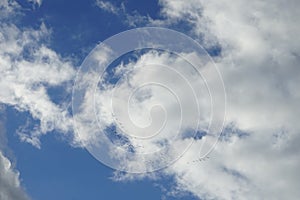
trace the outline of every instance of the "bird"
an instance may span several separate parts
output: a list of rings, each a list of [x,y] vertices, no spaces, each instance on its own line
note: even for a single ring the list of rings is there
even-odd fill
[[[206,157],[202,157],[191,161],[191,162],[187,162],[187,164],[190,164],[192,162],[192,163],[196,163],[200,162],[205,161],[211,157],[207,156]]]

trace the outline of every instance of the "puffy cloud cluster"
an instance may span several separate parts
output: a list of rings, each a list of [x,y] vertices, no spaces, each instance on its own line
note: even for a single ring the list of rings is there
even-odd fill
[[[112,142],[114,156],[120,156],[121,152],[117,153],[114,149],[118,146],[122,146],[134,152],[136,157],[125,164],[132,165],[135,161],[137,165],[144,164],[140,159],[153,160],[161,159],[160,156],[173,157],[179,156],[188,145],[182,145],[178,146],[173,144],[177,140],[186,140],[190,139],[200,131],[207,132],[210,113],[210,97],[204,81],[193,67],[180,57],[177,57],[166,52],[160,53],[153,51],[141,55],[137,54],[135,55],[140,58],[136,61],[131,61],[127,64],[122,63],[113,69],[113,72],[106,71],[99,81],[99,74],[93,71],[88,74],[86,69],[81,69],[87,74],[77,80],[78,84],[78,91],[84,86],[87,90],[81,94],[80,91],[78,96],[82,96],[82,101],[78,102],[76,97],[74,104],[78,112],[74,113],[77,128],[76,137],[88,147],[97,141],[105,141],[103,135],[107,134],[112,141],[108,141],[108,143]],[[101,57],[96,57],[97,53],[93,52],[87,60],[87,65],[95,66],[94,62],[106,60]],[[176,150],[159,154],[157,152],[169,145],[174,145]],[[101,150],[101,145],[95,156],[111,153]],[[217,136],[212,134],[206,136],[212,140]],[[95,80],[90,84],[82,84],[90,80]],[[115,130],[118,138],[112,139]],[[143,166],[136,166],[142,171]],[[154,163],[152,170],[157,167]],[[140,157],[141,154],[145,155],[145,158]],[[145,154],[154,154],[150,156]],[[143,170],[147,171],[147,167]]]
[[[6,122],[5,116],[2,115],[2,111],[3,113],[5,108],[0,106],[0,199],[3,200],[9,200],[13,199],[20,200],[29,200],[29,198],[22,186],[22,182],[20,178],[20,174],[15,168],[13,163],[5,156],[3,152],[8,152],[7,154],[11,153],[7,147],[7,141],[5,127],[5,120]]]
[[[224,79],[228,99],[227,108],[227,126],[234,123],[235,131],[231,128],[225,129],[224,134],[225,139],[221,140],[212,154],[210,161],[187,165],[186,162],[197,155],[197,145],[175,164],[164,171],[175,176],[180,189],[190,191],[202,199],[296,199],[300,196],[298,188],[300,175],[297,170],[300,166],[299,154],[300,134],[300,128],[297,120],[300,113],[300,94],[299,90],[300,78],[300,50],[298,34],[300,34],[298,9],[300,5],[298,1],[291,1],[287,3],[283,1],[251,1],[235,0],[230,2],[224,1],[177,1],[161,0],[162,12],[168,21],[175,21],[185,17],[193,26],[192,32],[207,46],[219,45],[222,50],[220,55],[214,57]],[[246,137],[241,137],[237,132],[248,132]]]
[[[18,200],[29,200],[29,198],[20,185],[19,174],[19,172],[13,169],[12,164],[0,151],[0,199],[3,200],[13,200],[11,199]]]
[[[165,169],[162,173],[174,176],[176,181],[178,190],[189,191],[202,199],[296,199],[300,196],[298,188],[300,175],[297,170],[300,166],[300,161],[297,157],[300,150],[300,128],[297,120],[300,113],[300,94],[299,90],[300,80],[300,48],[299,36],[300,32],[299,23],[299,2],[291,0],[287,3],[283,1],[251,1],[235,0],[230,2],[224,1],[210,1],[192,0],[188,1],[172,0],[160,0],[161,13],[165,20],[150,20],[148,24],[164,25],[168,26],[183,21],[192,27],[188,31],[204,46],[208,48],[218,47],[222,51],[213,56],[214,61],[218,65],[224,80],[227,96],[227,111],[225,128],[223,134],[210,159],[205,162],[191,162],[199,156],[202,140],[197,140],[189,151],[173,165]],[[162,57],[152,57],[149,62],[162,61]],[[179,147],[187,140],[176,141]],[[214,80],[208,80],[212,86]]]

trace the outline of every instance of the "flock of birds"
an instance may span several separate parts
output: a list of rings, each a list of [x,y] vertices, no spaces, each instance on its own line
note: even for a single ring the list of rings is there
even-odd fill
[[[208,156],[201,157],[191,161],[187,162],[187,164],[195,164],[201,162],[206,161],[210,159],[211,158],[207,155]],[[122,122],[119,121],[117,117],[116,117],[114,113],[112,115],[115,121],[120,126],[121,130],[125,131],[126,130],[123,125]],[[144,146],[138,146],[138,148],[144,148]]]

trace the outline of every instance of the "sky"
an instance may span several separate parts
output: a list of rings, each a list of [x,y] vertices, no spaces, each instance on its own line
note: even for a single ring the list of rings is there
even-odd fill
[[[299,199],[300,195],[300,127],[298,122],[300,114],[300,25],[300,3],[296,0],[252,0],[209,1],[199,0],[124,0],[0,0],[0,200],[15,200],[144,199],[174,200],[179,199],[223,200],[244,199]]]

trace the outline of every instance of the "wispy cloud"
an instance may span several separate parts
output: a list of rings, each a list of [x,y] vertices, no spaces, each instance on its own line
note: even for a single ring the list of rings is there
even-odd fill
[[[0,78],[0,103],[11,106],[20,111],[27,111],[31,114],[33,118],[39,120],[40,123],[35,132],[22,132],[21,137],[24,141],[30,142],[38,147],[39,145],[38,140],[39,136],[56,129],[63,133],[72,130],[71,119],[67,111],[62,106],[51,101],[46,88],[63,85],[67,87],[66,83],[72,80],[75,72],[70,61],[64,59],[54,51],[47,47],[44,41],[49,37],[50,33],[46,26],[42,23],[38,29],[25,28],[21,28],[14,24],[14,19],[10,18],[14,15],[9,16],[5,13],[12,12],[16,14],[19,12],[17,4],[10,4],[8,0],[1,9],[0,33]],[[68,92],[68,87],[64,89]],[[8,16],[10,20],[7,20]]]
[[[111,3],[112,2],[106,1],[97,0],[96,3],[96,4],[99,8],[103,10],[117,15],[118,14],[124,12],[124,6],[118,7]]]
[[[39,6],[43,5],[42,4],[42,1],[44,0],[28,0],[28,1],[33,3]]]
[[[126,7],[124,2],[120,4],[117,5],[112,3],[109,1],[96,0],[96,6],[97,6],[102,10],[108,12],[117,16],[121,19],[123,23],[131,27],[135,27],[149,24],[150,21],[153,21],[150,16],[144,16],[137,12],[136,10],[131,12],[127,11]]]

